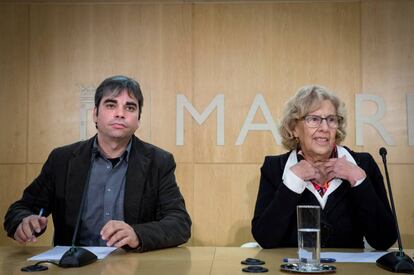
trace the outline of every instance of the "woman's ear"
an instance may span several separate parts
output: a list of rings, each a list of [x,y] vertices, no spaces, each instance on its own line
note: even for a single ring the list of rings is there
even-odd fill
[[[296,125],[292,130],[291,132],[293,137],[296,138],[298,138],[298,132],[296,128]]]

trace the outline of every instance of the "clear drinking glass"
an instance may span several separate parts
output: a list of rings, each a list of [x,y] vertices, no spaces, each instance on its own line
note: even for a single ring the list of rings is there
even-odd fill
[[[315,271],[319,270],[320,266],[320,206],[306,205],[298,205],[297,208],[298,241],[298,257],[299,261],[298,266],[299,270],[304,271]]]

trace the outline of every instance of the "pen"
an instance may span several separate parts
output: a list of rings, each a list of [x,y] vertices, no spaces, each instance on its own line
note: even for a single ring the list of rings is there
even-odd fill
[[[320,258],[320,262],[323,263],[332,263],[336,261],[336,259],[332,258]],[[299,259],[295,258],[285,258],[284,257],[283,262],[292,263],[298,263],[299,261]]]
[[[41,208],[38,215],[38,218],[42,217],[42,216],[44,212],[44,208]],[[33,230],[32,229],[32,234],[31,238],[32,242],[35,238],[35,233],[37,233]]]

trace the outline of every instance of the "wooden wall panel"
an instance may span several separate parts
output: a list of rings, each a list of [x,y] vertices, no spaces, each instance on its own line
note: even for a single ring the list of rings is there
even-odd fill
[[[259,154],[265,149],[270,152],[274,148],[272,134],[261,134],[255,133],[249,134],[247,140],[255,139],[256,145],[255,150],[249,146],[235,146],[236,140],[256,93],[263,93],[270,107],[274,106],[269,85],[270,80],[268,76],[270,69],[270,61],[267,56],[271,51],[271,45],[265,42],[271,37],[267,27],[269,15],[269,5],[242,5],[222,4],[210,5],[195,5],[194,12],[194,49],[194,96],[193,105],[201,113],[218,94],[223,94],[225,107],[224,132],[224,146],[217,146],[216,135],[216,113],[215,111],[203,125],[194,124],[195,148],[195,162],[232,162],[243,159],[248,162],[255,162]],[[258,116],[260,121],[261,112]]]
[[[394,201],[398,216],[397,217],[399,224],[401,234],[407,236],[408,241],[414,240],[414,239],[408,235],[414,235],[413,229],[414,227],[414,209],[412,205],[414,191],[413,187],[412,172],[414,168],[413,164],[406,165],[392,164],[389,168],[390,179],[392,184],[392,188],[393,194],[395,198]]]
[[[40,163],[46,160],[49,153],[54,147],[74,142],[79,139],[79,112],[80,106],[79,101],[80,87],[75,85],[87,84],[91,83],[92,77],[87,65],[91,58],[86,51],[90,45],[86,31],[89,25],[91,6],[31,5],[30,16],[30,93],[29,98],[30,102],[29,109],[29,161],[33,163]]]
[[[248,112],[256,94],[262,93],[274,119],[277,123],[281,115],[284,102],[301,87],[307,84],[318,84],[326,86],[336,91],[348,105],[352,114],[354,93],[360,89],[359,15],[359,4],[353,3],[249,4],[244,5],[232,4],[196,5],[194,11],[194,105],[200,113],[218,93],[225,95],[225,146],[216,146],[216,122],[213,114],[205,124],[193,127],[196,138],[195,157],[197,162],[261,162],[265,154],[284,151],[277,147],[270,131],[262,132],[250,132],[241,146],[234,146]],[[257,114],[255,123],[265,123],[260,109]],[[352,141],[353,132],[349,133]]]
[[[414,37],[412,27],[414,23],[414,1],[363,1],[362,6],[361,36],[362,66],[362,92],[380,96],[384,99],[387,109],[386,113],[381,122],[395,142],[395,146],[389,146],[389,161],[393,163],[414,163],[414,146],[408,146],[407,102],[406,95],[414,93]],[[378,158],[378,148],[386,143],[381,137],[377,131],[370,126],[364,126],[364,137],[365,141],[364,150],[371,152]],[[372,115],[377,110],[375,105],[366,103],[364,107],[366,115]],[[410,188],[412,194],[414,189]]]
[[[159,20],[158,5],[148,5],[141,6],[129,5],[34,5],[31,8],[30,86],[29,151],[29,161],[34,162],[42,162],[53,147],[73,142],[79,139],[79,95],[82,87],[92,86],[96,87],[103,79],[111,75],[124,74],[135,77],[141,84],[146,101],[151,102],[151,83],[157,83],[156,66],[153,60],[157,55],[157,45],[159,45],[157,30]],[[150,108],[145,108],[141,123],[142,129],[139,135],[148,139],[150,131]]]
[[[27,137],[27,121],[28,69],[28,17],[28,5],[12,5],[0,4],[0,31],[1,35],[0,44],[0,96],[2,104],[0,111],[0,124],[3,128],[0,132],[0,163],[23,163],[26,161]]]
[[[0,245],[15,245],[16,243],[12,239],[8,238],[3,228],[4,217],[10,205],[16,200],[22,196],[22,192],[26,186],[26,168],[24,164],[22,165],[0,165],[0,183],[1,189],[0,212],[1,222],[2,228],[0,236]]]
[[[150,141],[173,153],[177,162],[193,162],[193,144],[192,127],[190,123],[186,124],[184,137],[185,141],[185,146],[176,146],[176,94],[181,94],[190,100],[193,98],[192,81],[192,5],[188,4],[181,5],[163,5],[160,10],[159,28],[151,35],[157,38],[155,47],[158,51],[152,54],[155,70],[150,83],[155,86],[151,89],[151,96],[150,101],[147,101],[147,112],[149,111],[151,115],[151,137]],[[154,41],[153,37],[148,37],[148,43],[152,45]]]
[[[250,224],[254,209],[257,194],[259,179],[259,165],[241,165],[229,164],[227,165],[201,164],[195,166],[194,194],[193,219],[194,223],[193,228],[194,231],[193,244],[197,246],[239,246],[245,242],[252,241],[251,230]]]

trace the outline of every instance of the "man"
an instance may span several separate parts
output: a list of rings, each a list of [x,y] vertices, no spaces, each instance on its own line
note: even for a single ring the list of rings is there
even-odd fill
[[[139,139],[133,134],[139,126],[143,102],[143,97],[138,83],[133,79],[123,76],[114,76],[103,81],[96,90],[93,117],[97,130],[97,135],[88,140],[79,142],[53,150],[44,165],[40,174],[24,191],[22,198],[11,205],[5,217],[4,226],[9,236],[23,244],[34,242],[47,226],[47,215],[52,214],[55,228],[54,237],[54,245],[70,245],[76,224],[77,217],[81,207],[82,196],[86,196],[76,244],[86,246],[113,246],[141,252],[160,248],[176,246],[187,241],[190,236],[191,220],[186,210],[184,200],[176,183],[174,174],[175,164],[173,155]],[[38,214],[44,208],[44,216]]]

